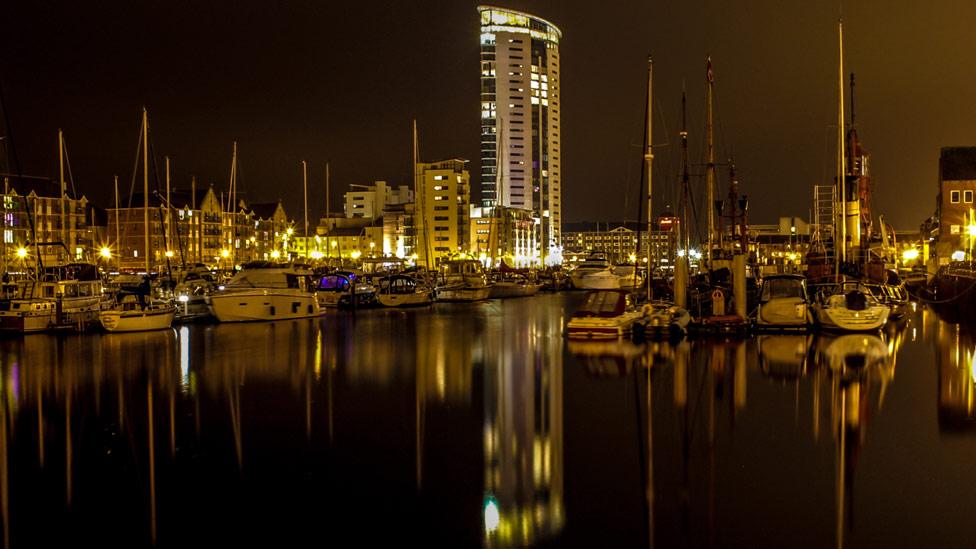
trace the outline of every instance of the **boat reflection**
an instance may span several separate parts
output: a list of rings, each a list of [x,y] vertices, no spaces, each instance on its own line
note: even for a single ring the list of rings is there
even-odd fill
[[[757,339],[760,371],[767,377],[786,381],[801,378],[806,375],[811,362],[810,351],[813,336],[805,334],[797,335],[760,335]]]
[[[587,373],[595,377],[620,377],[628,375],[636,365],[640,364],[646,352],[646,346],[642,344],[637,344],[627,339],[608,341],[574,340],[569,339],[566,343],[567,350],[577,361],[585,366]]]

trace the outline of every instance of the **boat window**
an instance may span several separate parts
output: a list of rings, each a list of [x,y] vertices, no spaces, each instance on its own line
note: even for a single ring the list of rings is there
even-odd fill
[[[62,287],[63,296],[69,298],[78,296],[78,285],[74,284],[67,284]]]
[[[593,292],[588,295],[584,303],[580,308],[578,312],[593,315],[604,315],[622,312],[625,304],[625,300],[621,299],[622,294],[613,291],[607,292],[602,291],[600,292]]]
[[[319,282],[319,290],[347,290],[349,287],[349,281],[344,277],[334,275],[330,275],[321,278]]]
[[[49,285],[47,285],[42,287],[42,293],[43,297],[52,298],[54,297],[54,287]]]
[[[771,299],[794,298],[804,298],[802,285],[799,280],[789,279],[767,279],[763,286],[761,300],[766,301]]]
[[[79,295],[84,297],[88,297],[93,295],[93,289],[91,284],[79,284]]]

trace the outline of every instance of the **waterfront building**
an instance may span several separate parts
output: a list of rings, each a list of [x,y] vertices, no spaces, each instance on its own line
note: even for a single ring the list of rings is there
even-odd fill
[[[976,195],[976,147],[943,147],[941,151],[939,165],[939,189],[937,201],[938,235],[936,246],[936,253],[940,265],[946,264],[952,259],[972,259],[974,241],[976,241],[976,216],[974,212],[974,195]]]
[[[413,190],[404,184],[394,188],[384,181],[377,181],[370,185],[350,185],[351,191],[344,193],[344,212],[347,217],[360,217],[368,219],[376,219],[382,215],[387,205],[398,205],[414,201]]]
[[[561,262],[561,222],[560,67],[559,44],[562,34],[555,25],[534,15],[494,6],[479,6],[481,61],[481,155],[480,174],[482,193],[481,206],[487,210],[499,206],[528,210],[537,221],[537,261],[556,265]]]
[[[164,207],[164,201],[155,193],[150,194],[148,215],[149,225],[148,252],[146,248],[146,216],[143,193],[137,192],[121,200],[119,209],[111,208],[107,210],[109,238],[113,241],[112,249],[113,261],[118,268],[126,270],[145,270],[147,253],[151,271],[169,260],[177,264],[186,263],[200,263],[213,264],[229,258],[229,252],[222,254],[222,246],[225,239],[223,214],[220,203],[212,187],[198,190],[193,182],[190,190],[180,189],[171,190],[169,194],[170,209]]]
[[[72,261],[86,260],[93,261],[97,258],[91,253],[98,243],[98,226],[94,209],[85,196],[77,196],[67,191],[61,196],[58,182],[49,178],[29,176],[20,177],[10,174],[3,174],[3,217],[1,221],[3,234],[0,243],[4,272],[34,265],[38,252],[43,265],[55,265]],[[52,245],[31,246],[34,242]],[[35,228],[32,237],[31,222]]]
[[[253,227],[251,252],[249,256],[249,260],[269,260],[281,258],[281,244],[283,236],[287,234],[287,229],[291,226],[281,201],[269,203],[258,203],[248,205],[248,224]]]
[[[467,161],[459,158],[430,163],[417,163],[417,201],[413,232],[414,240],[414,251],[418,263],[433,268],[440,261],[467,251],[469,231],[470,177],[465,165]]]
[[[499,206],[487,210],[481,207],[472,207],[470,219],[470,254],[482,260],[486,265],[496,267],[503,261],[507,266],[520,268],[539,264],[535,255],[537,248],[536,238],[537,234],[535,220],[528,210]]]

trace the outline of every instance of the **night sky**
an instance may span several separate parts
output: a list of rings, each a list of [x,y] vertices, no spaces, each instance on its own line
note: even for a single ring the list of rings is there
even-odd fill
[[[135,158],[141,106],[148,105],[155,153],[172,157],[175,186],[188,187],[191,173],[200,183],[226,189],[233,141],[239,142],[239,186],[253,202],[283,199],[290,217],[301,219],[301,159],[308,160],[312,217],[324,210],[324,162],[331,161],[333,211],[349,184],[384,179],[394,184],[410,184],[411,118],[419,119],[422,159],[468,158],[478,201],[479,101],[479,23],[474,1],[330,2],[195,2],[7,2],[0,23],[0,74],[18,155],[26,174],[57,175],[57,127],[64,128],[77,189],[103,205],[110,206],[114,173],[126,195]],[[813,184],[832,181],[837,99],[837,22],[842,10],[845,24],[845,70],[857,74],[857,123],[863,144],[872,154],[877,209],[899,228],[912,229],[934,211],[939,147],[976,144],[976,111],[971,105],[974,76],[969,60],[976,4],[967,1],[787,2],[776,1],[594,2],[542,0],[499,3],[547,18],[562,29],[563,214],[566,221],[635,218],[648,53],[655,59],[655,194],[660,206],[672,199],[679,163],[680,92],[686,85],[692,163],[703,162],[705,57],[712,56],[716,79],[716,135],[718,159],[734,156],[742,191],[750,196],[752,221],[770,223],[782,214],[808,218]],[[728,181],[720,168],[723,195]]]

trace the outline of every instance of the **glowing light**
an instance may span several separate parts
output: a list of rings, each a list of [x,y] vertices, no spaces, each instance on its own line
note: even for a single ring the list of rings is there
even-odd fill
[[[360,258],[362,254],[361,253],[360,251],[356,250],[351,253],[351,258],[355,260]]]
[[[172,258],[174,256],[174,252],[171,250],[167,250],[164,255],[168,258]]]
[[[904,251],[902,255],[903,261],[907,262],[916,260],[919,256],[919,251],[913,248]]]
[[[294,230],[292,227],[288,227],[290,228],[287,228],[286,233],[289,237],[290,236],[293,234]]]
[[[636,261],[636,254],[632,254],[629,254],[628,258],[631,263],[635,263]]]
[[[106,259],[111,259],[112,255],[111,250],[109,247],[102,247],[100,250],[100,256]]]
[[[684,257],[686,254],[685,250],[681,249],[679,249],[677,253],[678,257]]]
[[[486,532],[490,533],[497,530],[500,522],[500,515],[497,503],[493,497],[489,497],[486,501],[484,507],[484,519]]]
[[[177,297],[178,301],[182,303],[185,303],[189,301],[189,297],[187,295],[183,294],[182,294]]]
[[[227,258],[228,258],[230,254],[229,250],[225,249],[222,249],[220,253],[221,257],[226,259]]]
[[[976,224],[971,224],[967,226],[967,231],[970,236],[976,236]]]
[[[970,371],[971,377],[974,383],[976,383],[976,353],[974,353],[970,361]]]
[[[19,247],[16,251],[17,258],[24,259],[26,258],[28,254],[28,250],[24,247]]]
[[[316,260],[321,259],[325,256],[324,255],[321,251],[316,250],[312,252],[311,251],[310,256],[311,258]]]
[[[274,259],[278,259],[280,256],[280,252],[277,250],[273,250],[270,255],[271,258]]]
[[[964,261],[966,256],[965,252],[961,250],[956,250],[958,251],[953,252],[950,258],[954,261]]]

